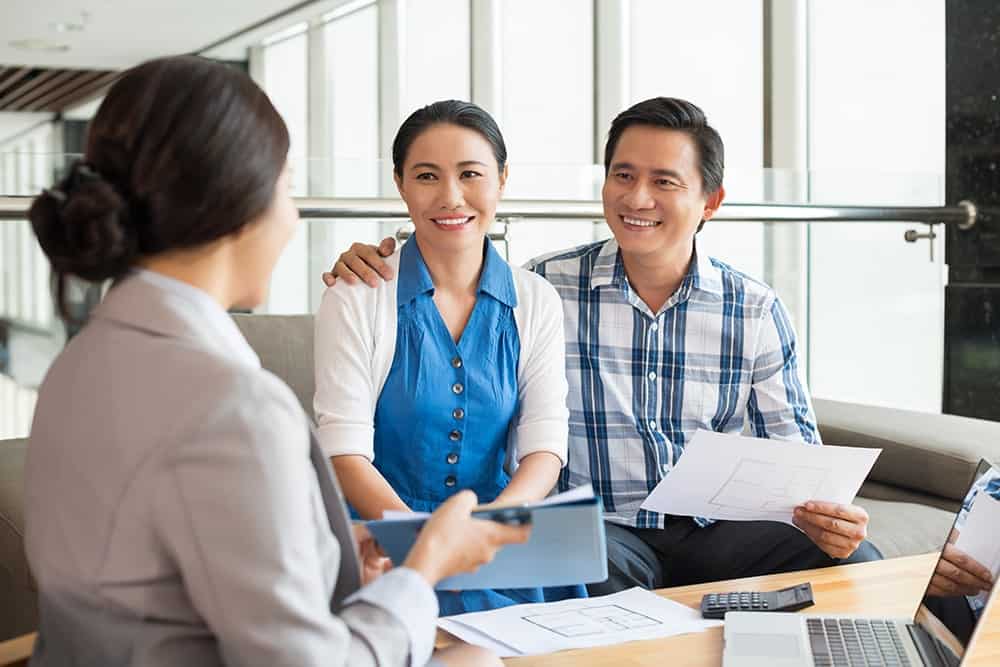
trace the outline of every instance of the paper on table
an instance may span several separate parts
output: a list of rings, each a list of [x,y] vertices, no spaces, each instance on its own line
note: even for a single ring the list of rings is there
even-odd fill
[[[976,497],[954,546],[990,570],[996,578],[1000,574],[1000,542],[995,538],[1000,522],[1000,501],[981,491]]]
[[[612,595],[555,602],[517,605],[488,611],[463,614],[438,620],[440,627],[466,641],[496,650],[508,647],[517,653],[506,652],[503,656],[544,654],[567,649],[600,646],[702,631],[720,625],[721,621],[703,620],[695,610],[639,588],[634,588]]]
[[[806,445],[802,443],[745,437],[697,430],[676,464],[641,505],[643,509],[669,514],[729,520],[768,520],[792,524],[793,509],[808,499],[850,504],[881,451],[867,448]]]
[[[438,620],[438,626],[464,642],[485,648],[491,651],[501,658],[516,657],[524,654],[502,642],[496,641],[492,637],[460,623],[452,621],[449,616]]]
[[[591,484],[586,484],[567,491],[547,497],[537,502],[521,505],[528,509],[564,503],[569,503],[593,497],[594,493]],[[387,510],[383,512],[383,520],[392,520],[426,518],[430,517],[430,513],[424,512],[412,512],[393,510]]]

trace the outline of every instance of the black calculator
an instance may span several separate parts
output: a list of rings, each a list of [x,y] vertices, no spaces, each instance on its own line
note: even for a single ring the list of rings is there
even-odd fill
[[[811,606],[814,602],[811,586],[808,582],[799,585],[775,591],[765,592],[730,592],[706,594],[701,600],[701,612],[704,619],[723,619],[726,613],[730,611],[752,612],[795,611]]]

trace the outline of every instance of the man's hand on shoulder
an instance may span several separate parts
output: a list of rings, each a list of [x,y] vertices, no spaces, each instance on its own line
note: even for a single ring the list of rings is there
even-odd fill
[[[391,237],[387,237],[377,246],[359,243],[355,243],[346,251],[342,253],[330,271],[322,275],[322,279],[327,286],[333,286],[339,278],[350,284],[357,284],[359,279],[373,288],[377,286],[379,278],[383,280],[390,280],[393,276],[393,271],[383,259],[392,255],[396,247],[396,241]]]

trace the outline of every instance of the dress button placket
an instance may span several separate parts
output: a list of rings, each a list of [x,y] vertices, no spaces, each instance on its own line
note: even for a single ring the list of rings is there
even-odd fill
[[[450,414],[455,422],[462,422],[466,414],[467,396],[465,392],[465,370],[463,360],[457,355],[451,359],[451,365],[455,372],[454,380],[451,389],[457,403]],[[460,461],[460,456],[462,437],[461,423],[459,423],[447,434],[449,450],[444,461],[450,466],[454,466]],[[444,483],[447,488],[454,488],[457,484],[457,471],[446,476]]]

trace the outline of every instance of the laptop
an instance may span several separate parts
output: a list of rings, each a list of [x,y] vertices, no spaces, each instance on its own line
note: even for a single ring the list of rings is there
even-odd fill
[[[969,588],[953,595],[942,595],[940,588],[930,586],[935,574],[953,573],[956,569],[941,555],[938,560],[918,608],[912,618],[866,618],[854,616],[812,616],[795,613],[729,612],[725,618],[723,667],[843,667],[883,665],[922,667],[958,667],[975,637],[977,627],[991,604],[991,594],[997,586],[989,586],[990,590]],[[1000,571],[1000,526],[996,525],[1000,513],[1000,469],[982,460],[946,541],[976,554],[996,578]]]

